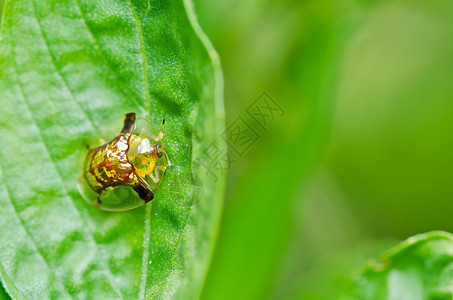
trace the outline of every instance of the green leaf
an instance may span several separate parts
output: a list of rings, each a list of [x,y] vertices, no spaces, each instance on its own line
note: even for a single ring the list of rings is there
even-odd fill
[[[453,267],[453,234],[435,231],[411,237],[396,247],[382,255],[380,261],[372,261],[346,286],[340,299],[379,299],[400,300],[409,299],[413,300],[420,299],[452,299]]]
[[[8,0],[4,8],[0,45],[0,134],[2,141],[0,157],[0,278],[10,296],[20,299],[70,298],[111,299],[195,299],[201,293],[216,237],[224,190],[223,175],[212,176],[202,168],[203,151],[214,142],[222,152],[226,147],[221,141],[224,124],[221,71],[218,57],[197,24],[190,0],[161,1],[113,0],[34,1]],[[100,211],[85,203],[75,187],[86,151],[86,143],[95,146],[99,138],[112,139],[121,128],[125,113],[132,111],[159,125],[165,117],[165,147],[174,165],[174,170],[168,169],[152,203],[128,212],[110,213]],[[202,185],[202,198],[193,195],[194,185]]]
[[[6,300],[11,299],[4,289],[4,288],[1,282],[0,283],[0,300]]]

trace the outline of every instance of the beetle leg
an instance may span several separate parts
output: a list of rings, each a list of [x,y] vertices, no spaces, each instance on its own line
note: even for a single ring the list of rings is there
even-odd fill
[[[154,176],[154,170],[153,172],[149,174],[150,178],[152,179],[154,183],[158,183],[157,177]]]
[[[100,196],[98,196],[93,204],[94,207],[99,209],[100,208],[100,204],[103,202],[100,200]]]
[[[136,191],[140,198],[144,200],[145,202],[146,203],[154,199],[154,195],[152,191],[148,186],[147,184],[143,182],[143,181],[139,176],[139,184],[136,185],[132,188]]]
[[[157,169],[159,169],[163,171],[165,171],[165,167],[161,166],[155,166],[153,172],[149,174],[154,183],[158,184],[160,180],[158,178]]]
[[[153,137],[152,139],[156,142],[158,142],[162,140],[163,139],[163,135],[164,135],[162,131],[159,132],[157,137]]]
[[[164,133],[163,133],[165,121],[165,119],[163,119],[161,131],[158,133],[158,137],[156,138],[152,138],[157,142],[163,140]]]

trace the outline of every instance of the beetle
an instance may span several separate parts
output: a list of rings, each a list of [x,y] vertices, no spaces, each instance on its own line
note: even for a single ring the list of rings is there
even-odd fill
[[[127,113],[125,117],[124,124],[120,134],[108,142],[101,141],[101,145],[89,150],[83,165],[83,173],[78,183],[78,188],[84,199],[97,208],[108,211],[120,211],[129,210],[143,205],[154,199],[153,191],[159,187],[166,169],[166,158],[169,165],[173,168],[162,144],[164,135],[163,130],[165,118],[162,123],[162,129],[159,133],[146,119],[136,119],[135,113]],[[131,188],[139,197],[134,196]]]

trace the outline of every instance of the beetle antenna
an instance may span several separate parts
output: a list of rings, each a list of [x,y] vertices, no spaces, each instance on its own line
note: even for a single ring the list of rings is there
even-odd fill
[[[161,129],[162,135],[162,146],[164,146],[163,135],[164,130],[165,118],[164,118],[162,122],[162,131]],[[174,170],[173,165],[172,165],[168,155],[164,149],[163,153],[164,152],[167,158],[168,162],[168,163],[172,169],[173,170]]]
[[[164,141],[163,139],[164,135],[164,131],[165,117],[162,122],[161,134],[162,146],[164,146]]]

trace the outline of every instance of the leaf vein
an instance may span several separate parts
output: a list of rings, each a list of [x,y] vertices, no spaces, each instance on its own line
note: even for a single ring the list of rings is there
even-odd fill
[[[50,267],[50,265],[44,257],[32,236],[27,229],[22,219],[18,213],[12,197],[10,192],[8,186],[6,178],[4,178],[7,194],[14,211],[20,222],[25,232],[30,239],[33,245],[36,249],[36,251],[46,264],[46,265],[53,273],[55,275],[54,269]],[[22,85],[18,77],[19,76],[17,70],[16,62],[13,58],[13,62],[12,64],[15,76],[19,89],[21,96],[25,101],[25,96],[23,90]],[[55,276],[62,286],[64,291],[69,295],[69,293],[64,285],[57,276]],[[15,50],[14,52],[15,45],[12,39],[11,42],[11,48],[13,53],[13,57],[15,57]],[[0,163],[0,167],[3,175],[3,165],[4,164]],[[30,114],[31,112],[26,102],[25,103]],[[38,133],[42,139],[41,134],[38,127]],[[0,152],[1,155],[4,156],[3,153]],[[33,122],[33,117],[31,117]]]
[[[27,230],[22,218],[21,218],[13,201],[12,202],[12,198],[10,190],[9,190],[6,178],[3,178],[3,180],[5,188],[8,198],[10,204],[13,209],[14,213],[18,220],[21,226],[31,242],[33,247],[34,247],[36,252],[42,259],[48,269],[55,275],[54,271],[50,266],[47,260],[46,260],[36,244],[29,231]],[[58,279],[57,279],[61,286],[61,287],[65,293],[69,296],[70,295],[63,283]],[[4,168],[2,163],[0,163],[0,170],[2,174],[4,174],[3,170]],[[5,156],[2,153],[1,156]]]
[[[148,78],[148,63],[146,51],[144,41],[141,21],[138,17],[136,12],[131,1],[132,0],[127,0],[130,8],[135,19],[136,23],[137,30],[139,35],[140,47],[141,52],[143,60],[143,65],[144,87],[145,110],[149,113],[150,107],[150,94]]]
[[[54,61],[54,57],[51,53],[49,45],[45,35],[42,29],[41,23],[37,17],[36,12],[35,1],[33,0],[32,5],[35,20],[36,20],[41,36],[45,45],[47,49],[52,62],[57,72],[56,72],[73,98],[73,102],[75,102],[81,109],[94,128],[95,128],[92,122],[81,106],[79,105],[71,91],[59,71]],[[40,128],[34,119],[33,115],[24,95],[22,91],[22,95],[24,99],[28,109],[30,112],[32,120],[38,130],[41,141],[44,146],[55,169],[67,193],[69,192],[64,180],[49,150],[47,145],[44,141],[42,133]],[[114,285],[113,275],[107,263],[105,267],[108,272],[107,275],[111,284],[114,289],[119,295],[122,300],[123,298],[122,294],[116,283]],[[85,226],[84,227],[88,228],[86,222],[82,216],[78,209],[73,202],[72,197],[69,197],[71,200],[72,205],[77,213],[78,216],[82,222]],[[90,239],[91,244],[93,245],[97,252],[99,252],[99,249],[94,239],[92,232],[87,228],[88,235]],[[20,82],[19,78],[17,82]],[[16,73],[17,75],[17,68]]]
[[[97,49],[97,52],[101,54],[101,56],[105,59],[107,67],[116,75],[116,77],[120,79],[123,76],[120,76],[116,70],[111,65],[109,60],[103,50],[98,40],[87,23],[86,20],[85,14],[82,9],[80,5],[80,0],[75,0],[76,4],[81,16],[81,18]],[[137,104],[138,108],[142,109],[141,103],[140,103],[133,97],[132,96],[132,100]],[[122,88],[123,90],[127,90],[122,80],[118,80],[119,84]]]
[[[149,255],[150,237],[151,221],[150,223],[151,215],[151,209],[152,207],[151,202],[146,208],[146,216],[144,228],[144,232],[143,239],[144,239],[143,246],[144,250],[143,251],[142,261],[141,274],[140,286],[139,291],[139,295],[138,299],[144,299],[147,279],[148,267],[149,261],[148,263]]]
[[[68,84],[66,80],[62,74],[59,67],[57,66],[55,57],[52,53],[46,36],[42,28],[42,26],[36,14],[36,6],[35,8],[36,3],[35,0],[33,0],[32,4],[34,13],[34,16],[38,25],[39,30],[45,45],[47,49],[53,65],[55,69],[56,73],[63,83],[65,87],[65,88],[69,93],[71,96],[73,101],[72,102],[76,104],[80,109],[83,113],[93,129],[97,132],[97,128],[94,124],[93,120],[89,117],[87,113],[79,102],[77,101],[75,96],[72,90],[70,89]]]

